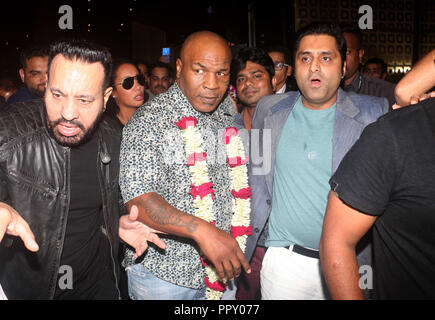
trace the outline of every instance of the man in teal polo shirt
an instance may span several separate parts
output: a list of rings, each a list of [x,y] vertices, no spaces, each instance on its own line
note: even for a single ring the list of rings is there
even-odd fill
[[[386,99],[359,95],[342,91],[339,86],[346,69],[346,43],[339,28],[335,25],[313,24],[299,31],[295,47],[294,62],[295,77],[300,91],[282,95],[265,97],[258,103],[253,119],[252,131],[259,130],[261,139],[251,139],[251,156],[250,179],[253,194],[252,203],[252,223],[255,234],[248,239],[246,253],[248,260],[269,218],[269,235],[266,242],[267,249],[261,272],[261,291],[263,299],[326,299],[328,295],[320,267],[318,248],[329,189],[328,182],[344,155],[358,138],[364,127],[386,112],[388,107]],[[260,150],[261,162],[254,158],[255,150]]]

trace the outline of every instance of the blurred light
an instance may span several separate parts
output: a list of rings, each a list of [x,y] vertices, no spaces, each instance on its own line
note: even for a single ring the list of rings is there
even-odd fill
[[[8,45],[10,43],[6,42],[5,45]]]

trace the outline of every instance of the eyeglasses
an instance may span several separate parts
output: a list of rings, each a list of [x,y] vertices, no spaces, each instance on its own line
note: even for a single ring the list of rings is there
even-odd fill
[[[142,74],[138,74],[138,75],[132,77],[128,77],[124,79],[123,80],[121,83],[113,84],[116,85],[122,85],[122,86],[125,90],[129,90],[133,87],[134,83],[134,79],[136,78],[137,82],[142,86],[146,85],[145,84],[145,78]]]
[[[287,66],[288,68],[289,64],[286,64],[282,62],[275,62],[274,65],[275,70],[278,71],[282,70],[284,66]]]

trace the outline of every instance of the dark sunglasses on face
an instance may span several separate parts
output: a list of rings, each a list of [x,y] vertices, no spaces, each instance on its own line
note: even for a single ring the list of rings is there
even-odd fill
[[[133,87],[134,83],[134,79],[136,78],[137,82],[142,86],[146,85],[145,84],[145,78],[142,74],[138,74],[138,75],[132,77],[128,77],[124,79],[123,80],[121,83],[113,84],[116,85],[122,85],[122,86],[125,90],[129,90]]]

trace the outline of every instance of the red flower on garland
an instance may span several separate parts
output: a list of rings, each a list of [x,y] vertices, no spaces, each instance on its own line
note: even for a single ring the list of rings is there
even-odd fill
[[[225,144],[229,144],[230,140],[231,137],[239,134],[239,131],[234,127],[229,127],[225,129],[223,135],[223,141]]]
[[[182,117],[179,122],[175,122],[175,124],[180,128],[178,129],[183,130],[187,128],[188,127],[195,127],[198,122],[198,120],[194,117]]]
[[[251,199],[252,197],[251,187],[246,188],[241,189],[237,192],[234,190],[232,190],[232,193],[235,198],[247,199]]]
[[[231,226],[231,235],[235,238],[239,236],[248,235],[248,236],[252,235],[252,227],[250,224],[248,227],[244,226]]]
[[[197,161],[202,161],[206,160],[207,156],[206,152],[202,152],[204,153],[194,153],[189,155],[188,157],[187,164],[188,166],[192,166],[196,164],[194,163]]]
[[[207,287],[216,291],[220,291],[221,292],[225,291],[227,286],[226,283],[220,282],[222,281],[218,281],[211,283],[208,276],[207,278],[206,276],[205,281]]]
[[[248,161],[248,156],[246,156],[245,159],[240,158],[242,157],[237,157],[227,158],[227,162],[231,168],[242,165],[246,164]]]
[[[191,185],[191,189],[190,193],[193,197],[195,199],[198,195],[203,199],[207,194],[211,194],[212,199],[214,200],[214,195],[212,194],[216,191],[212,189],[213,185],[210,181],[209,183],[205,183],[199,186]]]

